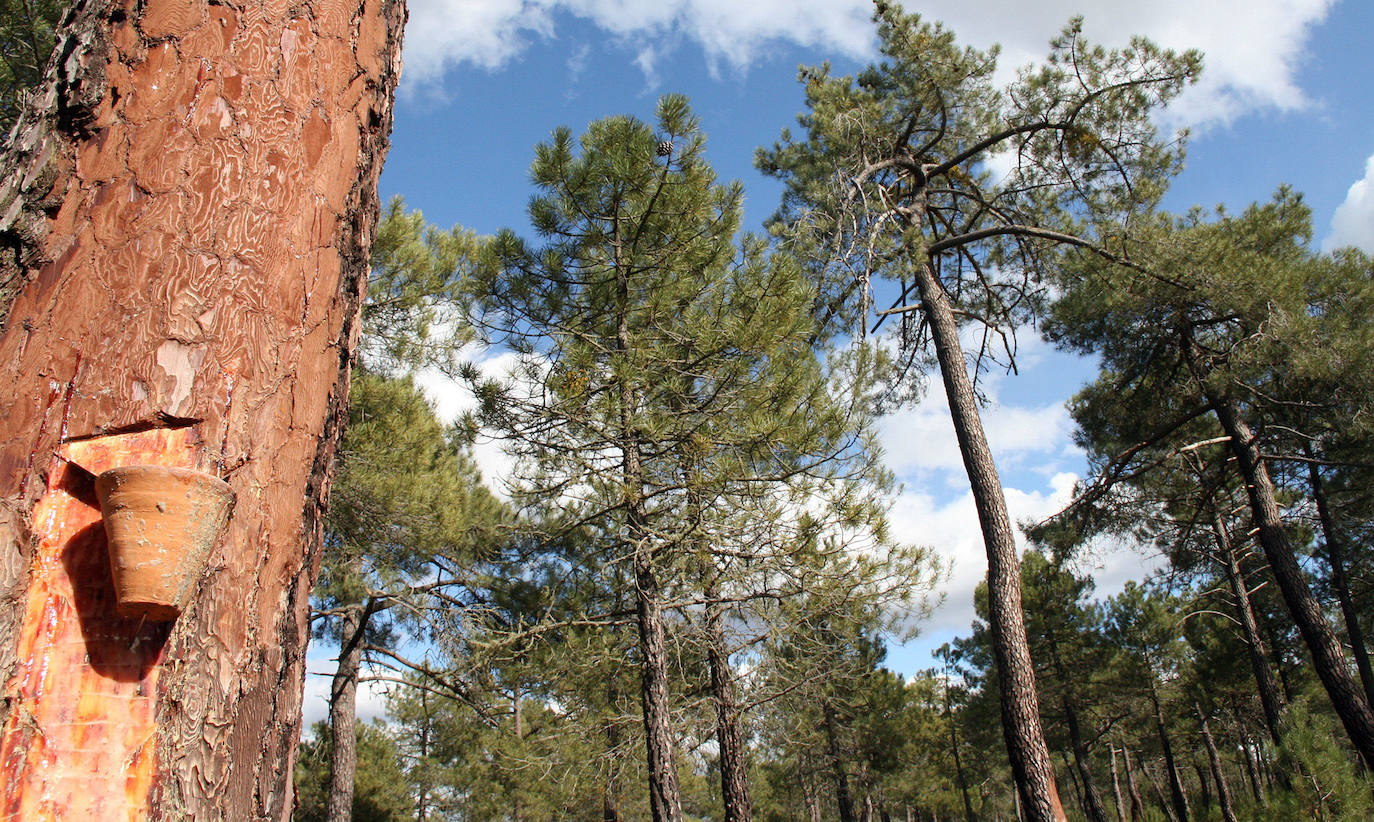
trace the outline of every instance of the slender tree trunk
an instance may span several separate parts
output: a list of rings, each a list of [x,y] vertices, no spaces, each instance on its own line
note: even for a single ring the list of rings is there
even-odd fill
[[[965,818],[965,822],[974,822],[975,818],[963,765],[957,728],[951,711],[947,679],[943,691],[945,715],[950,734],[950,742],[956,770],[956,783],[960,791],[963,803]]]
[[[1066,779],[1068,783],[1074,804],[1081,808],[1087,807],[1084,795],[1074,767],[1070,760],[1069,756],[1066,752],[1060,751],[1061,763],[1063,768],[1062,773],[1066,774]]]
[[[1209,815],[1212,802],[1211,791],[1207,778],[1207,774],[1195,756],[1190,759],[1190,763],[1199,782],[1199,796],[1201,808],[1197,812],[1200,817],[1205,818]]]
[[[1245,637],[1248,655],[1265,719],[1266,726],[1276,745],[1281,743],[1282,723],[1284,705],[1276,680],[1268,662],[1268,653],[1261,635],[1245,581],[1236,557],[1236,553],[1227,529],[1219,513],[1213,507],[1211,527],[1218,549],[1218,557],[1223,567],[1236,607],[1237,614]]]
[[[661,592],[654,561],[652,540],[643,499],[644,483],[640,438],[635,428],[638,398],[629,380],[623,377],[619,384],[620,442],[627,528],[632,547],[637,620],[641,658],[641,698],[644,721],[651,812],[654,822],[680,822],[682,814],[676,767],[676,745],[671,726],[666,633],[661,605]],[[616,221],[613,241],[618,310],[615,349],[622,354],[629,349],[628,313],[629,307],[629,274],[621,258],[620,223]]]
[[[619,786],[617,777],[614,752],[619,749],[621,743],[618,726],[612,721],[606,725],[606,734],[608,749],[612,754],[608,759],[608,768],[602,792],[602,822],[622,822],[619,807]],[[608,686],[608,705],[614,710],[619,701],[619,695],[612,681]]]
[[[1281,638],[1276,630],[1272,615],[1261,612],[1256,612],[1257,622],[1265,639],[1272,667],[1277,676],[1280,686],[1284,704],[1291,704],[1298,698],[1290,675],[1290,668],[1285,659]]]
[[[1127,777],[1128,790],[1130,801],[1130,815],[1132,822],[1141,822],[1144,817],[1144,807],[1142,799],[1128,749],[1123,746],[1122,750],[1124,765]]]
[[[1077,713],[1072,704],[1070,694],[1066,691],[1063,703],[1073,751],[1075,763],[1083,789],[1085,814],[1094,822],[1107,822],[1107,813],[1099,792],[1093,779],[1089,764],[1089,753],[1082,736]]]
[[[1325,492],[1324,483],[1319,469],[1315,462],[1308,462],[1308,468],[1311,491],[1316,505],[1334,585],[1367,704],[1374,707],[1374,675],[1357,609],[1350,591],[1347,577],[1344,545],[1336,531]],[[1307,456],[1313,460],[1316,456],[1308,444]]]
[[[752,818],[752,807],[747,779],[744,744],[740,728],[739,710],[736,703],[733,672],[730,665],[724,630],[722,608],[716,601],[718,592],[713,581],[707,588],[706,624],[708,664],[717,718],[717,737],[724,817],[726,822],[750,822]]]
[[[1247,776],[1257,805],[1261,808],[1267,807],[1266,795],[1263,789],[1258,766],[1252,755],[1251,746],[1248,741],[1242,741],[1242,748]]]
[[[1141,768],[1154,789],[1158,801],[1170,822],[1187,822],[1178,818],[1175,805],[1171,802],[1170,798],[1165,792],[1157,776],[1148,765],[1142,762]]]
[[[331,683],[329,717],[332,741],[332,748],[325,818],[327,822],[351,822],[357,761],[356,741],[356,697],[362,653],[362,645],[371,608],[369,603],[359,602],[345,607],[339,621],[340,647],[336,671]]]
[[[1194,703],[1200,721],[1202,733],[1214,782],[1216,786],[1219,805],[1224,822],[1238,822],[1234,809],[1229,789],[1226,782],[1221,760],[1215,742],[1211,733],[1207,717],[1203,712],[1200,704]]]
[[[824,726],[827,740],[827,754],[834,781],[840,822],[856,822],[848,779],[838,741],[838,732],[835,725],[835,716],[833,708],[827,701],[823,707]]]
[[[1363,688],[1352,672],[1340,643],[1295,557],[1282,520],[1273,485],[1249,427],[1242,418],[1233,400],[1218,395],[1209,388],[1204,388],[1210,405],[1230,439],[1231,449],[1237,460],[1237,466],[1246,485],[1255,522],[1259,530],[1258,538],[1286,604],[1311,655],[1314,668],[1353,744],[1368,768],[1374,769],[1374,711],[1364,697]]]
[[[1150,695],[1154,710],[1154,716],[1169,779],[1170,797],[1177,822],[1188,822],[1190,816],[1187,799],[1182,784],[1170,738],[1167,731],[1161,705],[1159,701],[1153,678],[1150,687]]]
[[[1117,749],[1113,744],[1110,748],[1111,760],[1111,769],[1113,793],[1118,822],[1128,822],[1126,806],[1123,801],[1117,764]]]
[[[798,757],[798,776],[802,791],[803,801],[809,822],[821,822],[822,818],[819,797],[815,786],[810,774],[807,759]]]
[[[644,717],[651,811],[654,822],[678,822],[682,819],[675,761],[676,744],[671,730],[666,632],[660,604],[659,584],[646,547],[635,552],[635,568],[640,649],[642,656],[641,676],[642,682],[641,698]]]
[[[914,267],[925,318],[938,359],[953,424],[972,490],[988,558],[989,622],[998,674],[1003,730],[1013,775],[1030,822],[1061,822],[1066,819],[1056,788],[1053,768],[1040,720],[1035,679],[1025,628],[1018,557],[1002,487],[984,432],[948,298],[928,262]]]
[[[417,782],[416,822],[427,822],[428,818],[430,786],[428,764],[431,724],[428,702],[429,693],[421,688],[419,694],[421,702],[422,721],[417,739],[417,755],[416,769],[419,773]]]
[[[4,729],[5,807],[18,818],[285,820],[293,808],[291,769],[298,743],[309,598],[318,563],[322,515],[348,399],[348,363],[354,348],[376,212],[376,181],[387,145],[405,9],[399,0],[308,3],[75,0],[65,16],[54,55],[0,162],[0,421],[0,683]],[[223,475],[238,501],[189,605],[174,623],[154,626],[116,621],[106,571],[62,562],[66,547],[97,557],[105,550],[99,527],[47,540],[79,514],[99,522],[88,475],[61,452],[105,446],[106,468],[140,456]],[[134,676],[104,674],[105,642]],[[86,704],[111,706],[80,720],[72,710],[78,692]],[[41,523],[33,518],[39,501],[59,518]],[[82,620],[99,625],[101,636],[82,639]],[[182,447],[137,449],[161,437]],[[46,689],[29,688],[41,668]]]

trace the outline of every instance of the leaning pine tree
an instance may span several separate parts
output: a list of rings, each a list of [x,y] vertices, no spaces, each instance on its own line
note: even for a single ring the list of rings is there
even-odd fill
[[[479,311],[474,321],[489,341],[512,348],[520,362],[510,381],[487,381],[472,372],[484,422],[509,440],[520,465],[514,502],[540,514],[549,541],[591,531],[609,574],[623,562],[632,579],[651,807],[654,820],[681,820],[671,713],[669,627],[683,598],[700,601],[703,539],[717,540],[719,519],[701,512],[738,510],[765,491],[809,500],[868,461],[857,418],[847,402],[838,402],[814,351],[809,289],[788,258],[768,255],[757,239],[736,243],[742,195],[739,185],[720,185],[703,157],[704,140],[684,98],[670,95],[659,101],[657,130],[629,116],[595,121],[578,143],[566,128],[538,147],[532,175],[538,190],[529,212],[542,244],[534,247],[507,230],[496,237],[476,288]],[[739,796],[734,818],[748,819],[748,796]]]
[[[997,52],[960,48],[949,31],[880,0],[875,13],[883,61],[852,77],[832,77],[828,67],[802,69],[808,109],[799,119],[806,132],[802,140],[785,133],[781,142],[757,156],[760,168],[788,183],[777,225],[778,233],[812,261],[819,305],[831,320],[867,331],[877,278],[892,302],[876,319],[898,318],[900,347],[915,361],[930,346],[938,364],[981,524],[989,564],[990,624],[1001,689],[1003,728],[1015,781],[1030,820],[1063,819],[1039,716],[1033,671],[1022,614],[1015,543],[1002,489],[979,416],[975,388],[960,338],[963,326],[983,329],[974,376],[999,346],[1011,358],[1015,330],[1038,314],[1041,277],[1059,247],[1086,247],[1108,257],[1132,215],[1153,206],[1181,159],[1180,147],[1159,138],[1149,119],[1153,111],[1176,95],[1199,71],[1197,54],[1175,55],[1137,38],[1127,48],[1110,51],[1084,43],[1076,20],[1054,41],[1045,64],[1024,69],[1006,89],[993,81]]]

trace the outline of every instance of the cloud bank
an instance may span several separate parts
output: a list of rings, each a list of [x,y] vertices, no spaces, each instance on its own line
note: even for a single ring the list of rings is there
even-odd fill
[[[445,71],[465,65],[494,70],[540,42],[555,37],[559,18],[584,19],[637,52],[635,62],[651,79],[655,61],[683,41],[697,46],[712,66],[748,67],[772,44],[783,43],[814,47],[861,60],[873,56],[874,37],[868,0],[589,0],[412,0],[405,49],[407,87],[441,87]],[[1137,33],[1175,49],[1200,48],[1208,55],[1202,82],[1175,105],[1174,118],[1182,125],[1223,122],[1254,108],[1298,109],[1309,102],[1296,80],[1311,28],[1324,19],[1334,0],[1166,0],[1097,0],[1086,18],[1085,31],[1091,39],[1118,46]],[[1008,69],[1043,56],[1049,39],[1082,7],[1080,0],[1047,0],[1031,4],[1002,0],[937,0],[919,5],[924,15],[947,22],[966,42],[981,47],[1000,42],[1004,48],[1003,66]]]

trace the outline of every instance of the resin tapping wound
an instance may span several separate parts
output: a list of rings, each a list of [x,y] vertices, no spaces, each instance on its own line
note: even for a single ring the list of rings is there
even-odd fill
[[[6,686],[5,697],[17,708],[9,713],[0,747],[0,782],[4,782],[5,819],[146,819],[156,774],[152,747],[155,734],[157,679],[168,626],[118,616],[101,513],[96,500],[92,474],[126,464],[160,464],[173,467],[195,467],[199,438],[194,428],[156,429],[69,442],[60,449],[45,492],[33,509],[32,526],[37,545],[20,634],[15,673]]]

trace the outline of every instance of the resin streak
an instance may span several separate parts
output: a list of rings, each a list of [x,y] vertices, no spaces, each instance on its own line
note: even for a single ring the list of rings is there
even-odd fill
[[[4,693],[11,706],[0,745],[0,782],[3,786],[5,820],[141,820],[146,818],[153,777],[158,666],[169,626],[121,618],[116,612],[104,531],[94,489],[94,473],[122,465],[142,464],[195,468],[194,433],[189,429],[162,430],[72,443],[48,470],[48,488],[34,508],[33,532],[37,540],[18,647],[18,666]]]

